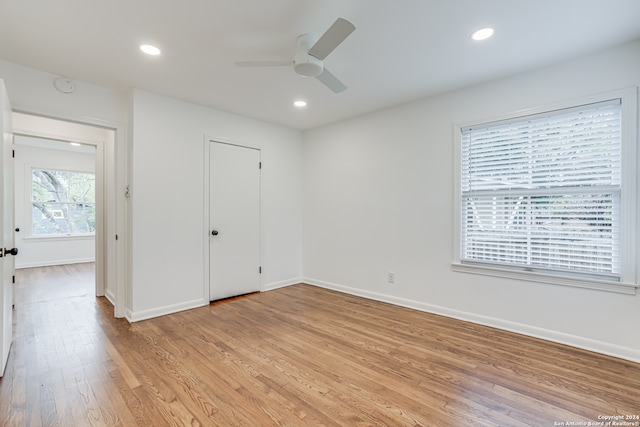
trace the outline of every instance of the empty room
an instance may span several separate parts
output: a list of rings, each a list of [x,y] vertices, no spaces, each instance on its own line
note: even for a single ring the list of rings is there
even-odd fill
[[[125,1],[97,2],[33,0],[0,2],[0,94],[3,110],[0,330],[0,424],[10,426],[62,425],[79,426],[272,426],[499,426],[640,425],[639,165],[640,2],[633,0],[485,0],[353,0]],[[96,176],[91,201],[54,183],[38,190],[34,180],[50,170]],[[55,226],[89,205],[91,238]],[[91,244],[90,254],[73,258],[52,247],[39,250],[37,244],[73,240]],[[92,153],[87,165],[72,162],[71,141]],[[29,158],[29,143],[64,144]]]

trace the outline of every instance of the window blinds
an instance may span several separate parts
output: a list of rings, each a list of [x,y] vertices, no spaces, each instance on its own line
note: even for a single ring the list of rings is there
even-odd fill
[[[620,278],[620,266],[621,118],[621,101],[616,100],[462,129],[461,166],[461,261],[492,264],[536,270],[547,270],[606,275]]]

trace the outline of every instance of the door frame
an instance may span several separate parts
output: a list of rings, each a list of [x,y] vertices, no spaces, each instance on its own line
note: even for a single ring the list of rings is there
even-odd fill
[[[126,216],[124,191],[117,190],[125,188],[126,170],[125,125],[105,120],[73,115],[52,114],[28,108],[13,106],[13,112],[43,118],[65,122],[107,129],[113,131],[115,137],[110,141],[95,141],[89,142],[96,147],[96,174],[101,173],[103,177],[102,212],[102,225],[96,232],[96,295],[105,295],[105,282],[115,283],[114,291],[110,298],[114,306],[114,318],[126,317],[126,272],[127,267],[125,253],[128,248],[125,223]],[[13,132],[17,134],[55,139],[61,139],[55,135],[32,129],[18,129],[14,127]]]
[[[261,147],[244,142],[237,141],[222,137],[216,137],[205,134],[203,144],[203,174],[204,178],[203,187],[203,236],[203,268],[203,285],[202,289],[203,295],[203,299],[208,305],[210,301],[210,223],[210,151],[211,143],[218,143],[236,146],[243,148],[254,149],[262,153]],[[260,224],[259,237],[260,252],[259,257],[261,266],[262,262],[263,249],[262,244],[263,240],[262,235],[263,230],[262,217],[262,183],[260,177],[260,195],[259,206]],[[259,291],[262,292],[264,288],[262,273],[259,276]]]
[[[15,179],[13,168],[14,162],[12,151],[14,143],[13,138],[11,106],[4,80],[0,79],[0,164],[2,168],[0,172],[0,223],[0,250],[15,248],[15,211],[14,207],[15,199],[15,186],[11,184]],[[15,272],[15,261],[13,255],[5,254],[0,262],[0,377],[4,376],[14,338],[13,329],[14,318],[13,307],[15,299],[14,294]]]

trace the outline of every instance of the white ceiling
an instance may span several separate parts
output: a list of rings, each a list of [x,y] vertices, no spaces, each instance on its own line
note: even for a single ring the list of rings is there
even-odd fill
[[[298,129],[307,129],[411,100],[540,67],[640,39],[640,0],[137,0],[0,0],[0,58],[5,60],[80,81],[121,90],[137,88]],[[313,78],[302,78],[289,68],[237,68],[234,63],[238,60],[291,59],[296,49],[296,37],[304,32],[319,37],[340,16],[352,22],[357,28],[325,61],[325,66],[349,87],[345,92],[336,95]],[[486,25],[496,28],[495,37],[485,42],[472,42],[470,32]],[[163,50],[160,57],[144,56],[137,47],[144,43],[155,44]],[[294,109],[292,102],[303,97],[309,104],[305,110]]]

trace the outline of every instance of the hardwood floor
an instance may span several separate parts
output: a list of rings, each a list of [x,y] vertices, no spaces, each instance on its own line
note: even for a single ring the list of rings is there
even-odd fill
[[[640,365],[511,333],[415,311],[305,285],[296,285],[129,325],[125,320],[112,318],[112,306],[103,298],[94,298],[92,284],[82,287],[79,283],[93,280],[92,264],[19,271],[15,318],[15,338],[5,375],[0,381],[0,424],[12,426],[99,426],[103,425],[140,426],[322,426],[548,426],[603,422],[598,416],[640,416]]]

